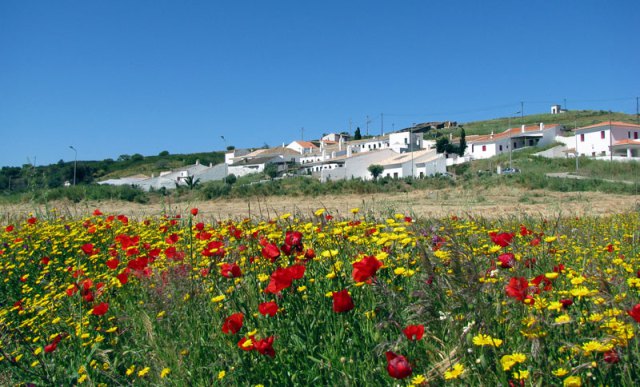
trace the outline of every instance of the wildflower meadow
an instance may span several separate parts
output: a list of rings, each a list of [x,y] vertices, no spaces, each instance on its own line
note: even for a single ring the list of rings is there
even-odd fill
[[[492,220],[465,216],[436,219],[412,219],[409,214],[374,215],[354,209],[343,215],[321,209],[309,214],[283,214],[271,219],[215,220],[194,208],[186,212],[130,220],[125,214],[103,214],[99,209],[84,218],[72,218],[53,211],[20,219],[5,220],[0,231],[0,385],[250,385],[481,385],[526,386],[634,385],[640,380],[638,331],[640,327],[640,214],[634,213],[604,217],[506,218]]]

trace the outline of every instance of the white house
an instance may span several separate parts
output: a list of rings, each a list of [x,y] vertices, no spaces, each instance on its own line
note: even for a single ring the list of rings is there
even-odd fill
[[[299,153],[300,154],[305,154],[310,153],[318,149],[318,147],[314,144],[308,141],[294,141],[287,145],[286,148],[291,149]]]
[[[395,132],[390,134],[389,135],[389,147],[393,150],[398,153],[402,153],[411,151],[415,151],[426,147],[426,144],[424,142],[422,133],[402,132]]]
[[[316,175],[323,182],[329,180],[352,179],[357,179],[368,180],[372,179],[372,174],[368,171],[368,167],[373,164],[378,164],[382,161],[390,158],[398,154],[389,149],[379,149],[375,151],[369,151],[358,153],[350,153],[349,156],[344,156],[331,160],[326,161],[325,164],[336,164],[336,167],[330,166],[327,169],[321,168]]]
[[[434,148],[433,150],[419,150],[419,151],[396,154],[389,158],[378,162],[384,169],[381,176],[386,177],[398,178],[411,177],[418,177],[422,178],[426,176],[432,176],[437,173],[442,173],[446,172],[446,161],[443,154],[438,154]]]
[[[616,121],[612,122],[605,122],[575,129],[576,139],[576,148],[578,155],[582,156],[601,157],[605,159],[636,159],[640,158],[640,125]]]
[[[488,135],[472,135],[466,136],[467,148],[465,152],[465,156],[470,156],[474,159],[486,159],[501,154],[532,146],[543,146],[551,144],[560,133],[562,126],[557,124],[552,124],[546,125],[542,123],[538,125],[527,126],[523,125],[519,128],[511,128],[501,133],[496,134],[492,133]]]

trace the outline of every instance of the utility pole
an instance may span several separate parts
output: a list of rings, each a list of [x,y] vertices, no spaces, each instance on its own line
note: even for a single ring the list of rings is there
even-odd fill
[[[609,110],[609,129],[610,145],[609,150],[610,148],[610,161],[613,161],[613,157],[612,140],[612,136],[611,117],[611,110]]]
[[[639,97],[636,97],[636,118],[637,124],[640,124],[640,114]]]
[[[413,180],[414,176],[414,162],[413,143],[413,127],[417,126],[415,125],[417,124],[413,123],[411,128],[410,129],[410,137],[409,142],[410,146],[411,158],[411,177]]]
[[[369,123],[372,121],[369,118],[368,114],[366,117],[366,135],[369,136]]]
[[[69,146],[69,148],[73,150],[75,152],[74,163],[74,167],[73,182],[74,187],[76,184],[76,180],[77,162],[77,151],[73,146]]]
[[[578,148],[578,142],[577,125],[577,121],[578,120],[574,121],[574,129],[575,145],[575,149],[576,169],[576,173],[578,172],[579,168],[579,160],[578,155],[579,157]]]

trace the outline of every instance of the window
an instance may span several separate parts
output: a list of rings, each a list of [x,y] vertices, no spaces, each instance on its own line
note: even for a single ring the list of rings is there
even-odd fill
[[[503,146],[501,145],[499,145],[499,151],[502,151],[503,150]]]
[[[486,145],[484,145],[483,144],[482,149],[483,152],[486,151]]]
[[[396,178],[398,178],[398,173],[396,172],[394,172],[394,178],[398,179]]]
[[[583,142],[585,141],[585,136],[584,134],[580,134],[580,141]]]
[[[404,143],[405,145],[408,144],[408,139],[406,138],[404,138]]]
[[[631,139],[631,133],[629,130],[628,135],[628,139]]]
[[[638,139],[638,132],[636,132],[638,131],[634,132],[634,139]]]
[[[600,133],[600,137],[601,139],[605,139],[605,131],[601,131]]]

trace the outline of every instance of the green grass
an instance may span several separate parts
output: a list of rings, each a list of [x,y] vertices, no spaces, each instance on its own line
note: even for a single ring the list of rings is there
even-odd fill
[[[615,121],[620,121],[632,123],[637,123],[637,119],[635,115],[617,112],[597,111],[585,110],[583,111],[569,111],[565,113],[553,115],[551,114],[541,114],[527,115],[522,118],[519,116],[510,118],[506,117],[488,120],[464,123],[463,126],[467,135],[475,135],[495,133],[499,133],[508,129],[509,125],[512,127],[518,127],[522,125],[533,125],[541,123],[548,124],[560,124],[569,129],[586,126],[610,120]],[[440,130],[436,132],[445,135],[452,133],[457,137],[460,131],[459,127]],[[427,133],[424,138],[433,138],[433,133]]]

